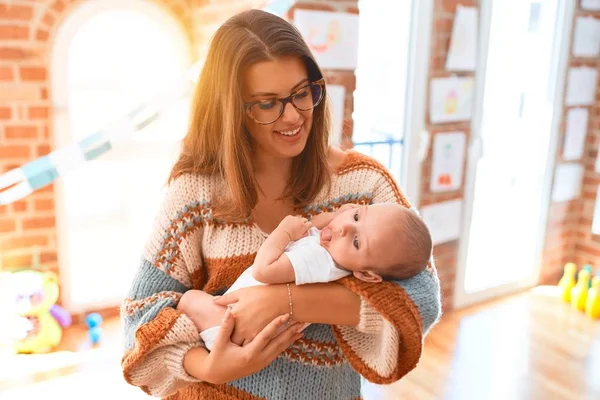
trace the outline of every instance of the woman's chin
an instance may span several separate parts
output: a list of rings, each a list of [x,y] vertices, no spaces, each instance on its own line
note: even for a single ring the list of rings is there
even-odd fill
[[[293,136],[286,136],[281,134],[277,132],[271,132],[274,137],[274,143],[278,153],[283,156],[292,158],[297,156],[302,153],[306,145],[307,140],[307,136],[305,132],[304,125],[300,131],[300,132]]]

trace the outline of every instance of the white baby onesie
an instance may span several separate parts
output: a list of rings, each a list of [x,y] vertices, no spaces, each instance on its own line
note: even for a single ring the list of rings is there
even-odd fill
[[[339,268],[325,248],[320,245],[320,231],[313,227],[308,232],[307,236],[289,244],[284,251],[290,261],[295,273],[295,283],[299,285],[313,283],[322,283],[334,281],[352,273]],[[253,266],[250,266],[240,275],[229,289],[224,293],[228,293],[246,287],[264,285],[265,284],[256,280],[253,276]],[[202,331],[200,335],[205,344],[206,348],[210,351],[218,333],[220,326],[215,326]]]

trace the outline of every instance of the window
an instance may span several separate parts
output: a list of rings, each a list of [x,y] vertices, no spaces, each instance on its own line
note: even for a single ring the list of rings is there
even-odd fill
[[[409,63],[409,49],[411,42],[412,1],[360,0],[359,5],[359,30],[358,59],[356,73],[357,82],[354,97],[355,102],[353,139],[356,150],[372,156],[390,169],[395,178],[400,179],[402,170],[405,129],[405,112]]]
[[[123,132],[122,139],[114,142],[113,149],[96,160],[84,164],[61,179],[57,192],[59,230],[58,235],[62,282],[66,297],[66,305],[73,311],[119,304],[126,293],[139,264],[141,254],[163,196],[162,192],[188,122],[189,98],[183,98],[139,132]],[[155,99],[167,89],[180,84],[191,64],[189,48],[183,31],[161,9],[146,2],[132,1],[127,4],[104,4],[105,9],[99,10],[84,5],[67,21],[57,43],[57,50],[68,63],[53,76],[55,89],[62,93],[64,109],[55,128],[58,147],[65,146],[93,134],[150,99]]]

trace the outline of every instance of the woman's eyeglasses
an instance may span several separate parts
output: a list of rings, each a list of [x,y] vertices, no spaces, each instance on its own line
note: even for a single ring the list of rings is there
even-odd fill
[[[297,110],[304,111],[309,111],[318,105],[322,100],[325,86],[324,79],[312,82],[301,88],[291,95],[284,98],[272,98],[259,100],[245,103],[245,108],[249,116],[258,123],[265,125],[274,123],[282,114],[287,103],[291,103]]]

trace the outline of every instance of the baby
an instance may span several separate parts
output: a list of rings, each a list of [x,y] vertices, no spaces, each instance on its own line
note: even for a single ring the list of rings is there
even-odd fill
[[[335,212],[319,214],[311,220],[294,216],[286,216],[261,246],[251,267],[245,270],[226,292],[231,292],[244,287],[266,284],[293,283],[298,285],[310,283],[330,282],[352,274],[360,280],[376,283],[386,278],[395,279],[405,279],[415,275],[426,267],[432,254],[432,240],[428,228],[414,209],[408,209],[396,203],[383,203],[365,206],[346,204]],[[190,317],[195,324],[207,349],[211,350],[227,307],[215,304],[211,295],[201,291],[195,291],[194,311],[177,308]]]

